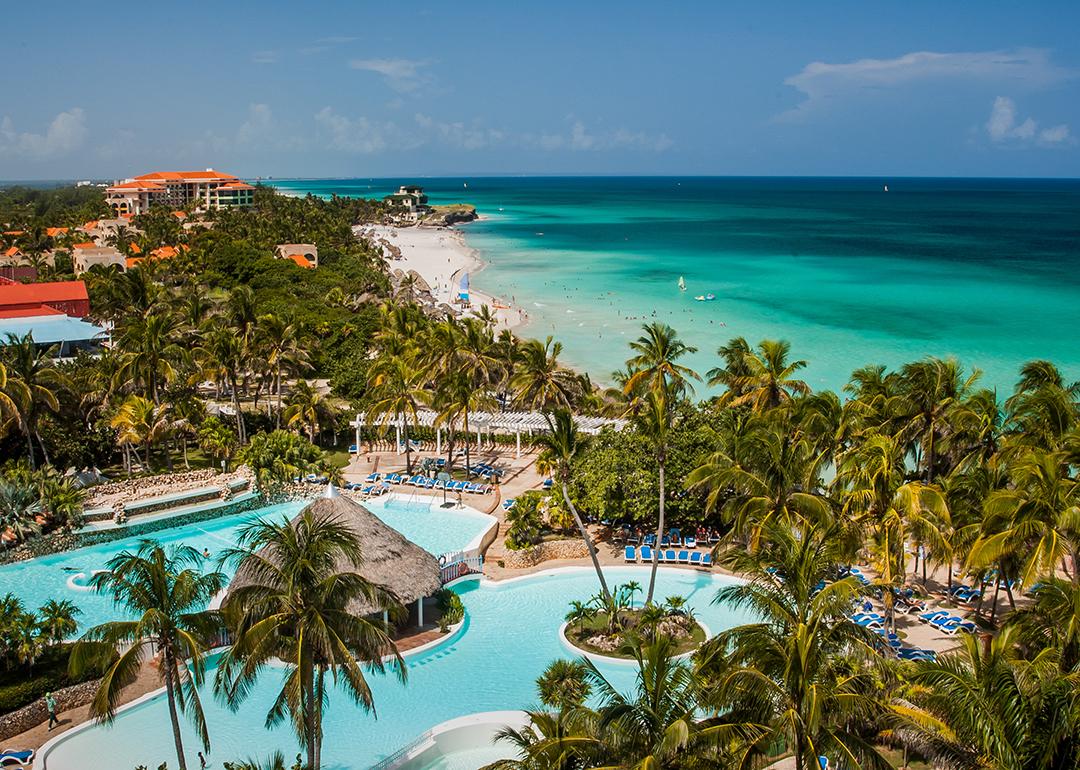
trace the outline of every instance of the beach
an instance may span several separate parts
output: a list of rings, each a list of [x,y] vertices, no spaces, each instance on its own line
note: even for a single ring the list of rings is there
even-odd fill
[[[477,290],[472,284],[473,277],[486,266],[477,251],[468,245],[461,231],[450,227],[400,227],[377,225],[356,228],[357,235],[381,246],[389,270],[414,271],[428,283],[436,303],[461,308],[457,301],[463,275],[468,274],[470,281],[470,305],[463,309],[462,315],[473,315],[484,305],[492,309],[498,329],[518,329],[528,322],[527,312],[511,303],[508,298]]]

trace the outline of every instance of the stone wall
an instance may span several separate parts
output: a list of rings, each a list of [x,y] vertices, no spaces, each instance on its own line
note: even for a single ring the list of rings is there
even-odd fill
[[[584,541],[579,539],[570,539],[545,542],[529,548],[515,551],[508,549],[502,559],[505,569],[522,569],[535,566],[545,561],[588,557],[588,550]]]
[[[87,490],[87,498],[83,507],[90,509],[112,505],[115,500],[133,501],[145,498],[167,495],[206,486],[226,486],[231,480],[246,479],[252,484],[253,478],[249,469],[243,467],[225,475],[214,469],[204,469],[177,473],[152,475],[112,481],[95,486]]]
[[[29,705],[8,714],[0,716],[0,741],[5,741],[47,721],[48,714],[42,697]],[[93,698],[101,680],[95,679],[55,691],[53,695],[57,703],[58,713],[88,704]]]

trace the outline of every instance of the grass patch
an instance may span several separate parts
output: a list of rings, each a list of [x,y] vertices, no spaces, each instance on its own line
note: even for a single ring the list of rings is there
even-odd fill
[[[606,634],[608,630],[608,618],[606,614],[600,614],[580,624],[576,623],[566,626],[565,636],[571,645],[586,652],[615,658],[630,659],[632,656],[621,653],[618,649],[611,650],[591,644],[586,640],[599,634]],[[706,639],[705,631],[699,623],[693,621],[688,636],[680,637],[674,654],[679,655],[695,650],[703,644]],[[636,631],[640,624],[641,609],[620,612],[619,621],[622,634]]]
[[[73,678],[68,675],[68,661],[71,645],[60,645],[47,648],[36,661],[32,671],[22,667],[0,672],[0,714],[6,714],[31,704],[44,697],[46,692],[54,691],[97,678],[102,675],[103,669],[93,669],[85,671],[81,678]]]

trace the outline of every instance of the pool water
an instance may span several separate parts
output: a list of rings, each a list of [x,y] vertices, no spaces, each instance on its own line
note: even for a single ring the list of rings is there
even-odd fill
[[[18,596],[28,610],[35,610],[50,599],[74,601],[83,612],[78,618],[81,630],[122,616],[108,596],[99,595],[85,585],[94,570],[103,569],[111,558],[125,550],[134,550],[143,538],[151,538],[167,546],[183,544],[210,551],[212,559],[235,544],[241,528],[256,518],[294,516],[306,504],[302,500],[263,507],[252,511],[170,528],[17,563],[0,566],[0,597],[9,592]],[[465,548],[485,531],[491,518],[473,511],[444,510],[435,505],[428,507],[391,497],[364,504],[377,516],[411,540],[435,555]],[[208,564],[207,569],[215,567],[216,559]],[[229,575],[231,568],[227,566],[222,569]]]
[[[325,719],[323,757],[326,770],[358,770],[368,767],[409,743],[426,730],[451,718],[482,711],[530,708],[536,704],[534,681],[552,660],[571,656],[558,634],[570,600],[587,598],[598,590],[595,575],[590,568],[570,568],[499,583],[474,579],[456,584],[467,611],[463,631],[436,647],[407,657],[408,681],[404,686],[392,678],[369,675],[378,714],[366,714],[337,689],[331,693]],[[56,744],[47,757],[49,770],[99,770],[157,764],[170,759],[173,749],[165,699],[158,696],[121,713],[111,727],[94,726]],[[298,747],[288,725],[267,731],[262,724],[280,683],[280,676],[270,670],[261,677],[241,709],[234,713],[205,690],[203,702],[212,740],[212,767],[220,767],[220,762],[280,751],[292,758]],[[710,603],[718,589],[735,579],[693,571],[660,568],[657,580],[657,596],[683,595],[712,634],[748,621],[748,614]],[[600,663],[600,668],[623,690],[633,685],[634,668],[626,664]],[[609,582],[648,581],[647,567],[622,567],[605,569]],[[198,748],[189,726],[184,722],[185,745],[192,758]]]

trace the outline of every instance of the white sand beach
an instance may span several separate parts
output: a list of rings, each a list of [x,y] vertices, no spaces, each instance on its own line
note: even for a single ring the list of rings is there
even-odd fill
[[[485,267],[477,252],[466,244],[463,233],[456,229],[445,227],[397,227],[380,225],[356,228],[358,235],[378,244],[385,240],[400,251],[400,259],[392,250],[384,247],[384,255],[391,270],[399,269],[407,273],[413,269],[429,284],[436,301],[458,308],[457,299],[462,275],[468,272],[470,279],[470,306],[462,309],[465,316],[475,312],[485,304],[494,312],[498,328],[515,329],[528,323],[528,313],[512,304],[506,299],[478,290],[473,284],[474,275]]]

